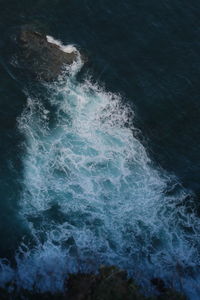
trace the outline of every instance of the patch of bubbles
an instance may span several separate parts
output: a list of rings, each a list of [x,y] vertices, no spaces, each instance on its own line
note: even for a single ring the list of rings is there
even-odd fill
[[[29,228],[35,242],[35,246],[22,245],[16,256],[16,269],[12,268],[6,260],[0,263],[0,279],[1,285],[12,280],[22,287],[30,290],[34,288],[40,291],[56,291],[64,289],[64,282],[68,273],[82,271],[97,271],[100,264],[113,264],[128,271],[130,275],[146,284],[150,278],[159,276],[167,281],[172,281],[175,286],[184,290],[191,299],[197,299],[198,289],[197,285],[198,277],[200,243],[199,238],[199,221],[195,214],[187,211],[183,203],[189,192],[178,186],[176,180],[155,167],[149,158],[145,149],[137,137],[136,131],[132,125],[133,113],[130,108],[122,103],[120,96],[109,93],[88,79],[80,83],[75,77],[83,64],[80,59],[66,70],[66,74],[61,77],[59,82],[47,85],[48,95],[48,105],[37,98],[28,98],[26,107],[19,121],[19,128],[25,137],[25,154],[23,158],[24,173],[23,190],[20,202],[20,214]]]

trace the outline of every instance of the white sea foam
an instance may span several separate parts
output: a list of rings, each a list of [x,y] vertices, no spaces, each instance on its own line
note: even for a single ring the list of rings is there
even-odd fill
[[[29,227],[36,245],[19,252],[16,258],[17,266],[15,271],[7,264],[1,263],[0,282],[4,283],[13,280],[20,286],[29,289],[35,288],[41,291],[51,291],[62,290],[68,272],[96,270],[101,263],[118,265],[139,280],[159,276],[172,281],[177,287],[182,284],[185,291],[189,294],[191,299],[197,299],[196,270],[199,264],[199,222],[195,215],[187,212],[182,202],[188,193],[182,189],[167,196],[165,192],[169,186],[176,183],[168,176],[155,168],[149,158],[143,146],[134,134],[134,129],[130,118],[133,114],[129,107],[122,105],[120,97],[106,92],[86,79],[84,83],[79,83],[76,79],[76,74],[82,64],[79,60],[69,71],[71,75],[64,79],[60,83],[48,86],[49,94],[48,105],[39,99],[28,98],[27,106],[19,120],[19,129],[24,134],[26,142],[26,153],[23,159],[24,169],[24,179],[20,213]],[[193,276],[194,283],[189,277]]]
[[[55,39],[51,36],[47,35],[46,38],[47,36],[47,40],[48,42],[56,45],[59,46],[59,47],[62,51],[67,53],[78,52],[78,51],[74,45],[63,45],[61,41]]]

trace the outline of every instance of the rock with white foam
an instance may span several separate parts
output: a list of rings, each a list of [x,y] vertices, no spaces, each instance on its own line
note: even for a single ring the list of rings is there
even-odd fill
[[[71,65],[78,59],[79,53],[75,47],[71,46],[62,46],[55,42],[53,38],[49,38],[41,33],[34,31],[26,30],[22,30],[19,34],[16,40],[17,42],[17,50],[18,50],[16,55],[17,59],[17,66],[26,74],[32,78],[39,80],[50,81],[56,80],[61,73],[65,65]]]

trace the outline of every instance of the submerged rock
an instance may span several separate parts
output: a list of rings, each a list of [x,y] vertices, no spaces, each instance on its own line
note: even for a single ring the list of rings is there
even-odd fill
[[[39,33],[35,31],[29,31],[25,30],[20,32],[17,42],[19,46],[18,58],[18,62],[21,67],[27,72],[28,71],[33,76],[38,79],[49,81],[54,80],[58,77],[62,70],[63,66],[71,64],[76,60],[78,55],[76,51],[72,51],[71,53],[67,53],[61,50],[59,46],[48,41],[46,36]]]

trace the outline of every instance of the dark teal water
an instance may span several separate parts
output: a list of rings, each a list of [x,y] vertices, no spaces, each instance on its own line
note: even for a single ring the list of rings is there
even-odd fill
[[[37,288],[41,290],[48,290],[53,280],[47,271],[55,267],[49,262],[56,258],[63,269],[55,275],[57,282],[53,290],[62,288],[62,279],[67,271],[96,269],[100,263],[116,264],[134,274],[140,269],[145,283],[151,278],[158,275],[168,281],[174,272],[183,277],[181,287],[193,299],[198,299],[199,250],[200,246],[199,238],[200,152],[200,128],[199,77],[200,73],[199,14],[200,5],[198,1],[99,1],[26,1],[0,1],[1,56],[0,77],[1,96],[0,101],[0,233],[1,237],[0,257],[10,259],[9,267],[2,263],[0,279],[11,278],[21,286],[32,288],[39,273],[42,278]],[[76,75],[72,75],[61,87],[48,87],[48,108],[56,124],[51,125],[51,120],[43,122],[47,107],[40,98],[28,100],[23,90],[27,83],[14,80],[7,70],[8,62],[4,52],[13,53],[7,41],[16,27],[28,24],[62,41],[64,45],[73,44],[88,57],[88,61]],[[23,240],[24,245],[20,255],[16,258]],[[176,279],[174,285],[180,289],[180,282]],[[34,275],[29,271],[31,267],[36,269]],[[95,115],[102,115],[103,123]],[[76,120],[76,124],[69,123],[69,119]],[[117,99],[109,93],[120,95]],[[82,131],[75,125],[81,123]],[[94,87],[95,83],[105,88]],[[112,124],[106,122],[111,117]]]

